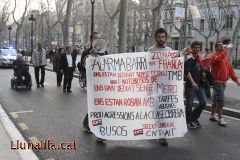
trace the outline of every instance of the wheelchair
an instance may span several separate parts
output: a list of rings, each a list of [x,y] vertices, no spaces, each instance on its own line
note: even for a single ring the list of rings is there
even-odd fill
[[[11,82],[11,88],[13,89],[24,88],[31,90],[32,85],[32,81],[31,76],[29,73],[29,66],[27,66],[27,65],[20,68],[17,66],[15,65],[13,66],[14,74],[12,78],[10,84]],[[26,76],[30,76],[28,77],[29,79],[27,83]],[[19,78],[20,77],[22,78]]]

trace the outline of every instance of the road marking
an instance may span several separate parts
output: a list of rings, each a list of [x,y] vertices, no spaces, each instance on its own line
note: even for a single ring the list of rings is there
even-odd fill
[[[16,119],[17,118],[19,118],[18,114],[27,113],[32,113],[34,111],[32,110],[28,110],[26,111],[22,111],[14,112],[10,112],[11,116]]]
[[[50,86],[50,84],[46,83],[44,83],[45,85]]]
[[[19,116],[15,113],[10,112],[11,116],[16,119],[17,118],[19,118]]]
[[[36,137],[29,137],[29,139],[33,144],[37,144],[35,143],[40,142],[40,140]]]
[[[27,125],[24,123],[18,123],[18,125],[21,129],[22,130],[24,131],[29,129]]]
[[[2,123],[5,129],[8,134],[11,141],[15,142],[19,141],[24,143],[28,143],[26,141],[18,130],[2,107],[0,103],[0,120]],[[15,150],[17,151],[20,157],[20,159],[29,160],[39,160],[39,159],[34,152],[30,149],[24,150],[19,149]]]
[[[54,160],[54,158],[47,158],[49,159],[45,159],[48,160]]]

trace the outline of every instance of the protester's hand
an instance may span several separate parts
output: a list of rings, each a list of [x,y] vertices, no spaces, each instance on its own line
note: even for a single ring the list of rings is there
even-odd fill
[[[192,82],[192,86],[195,91],[198,91],[199,89],[198,85],[194,82],[193,84]]]

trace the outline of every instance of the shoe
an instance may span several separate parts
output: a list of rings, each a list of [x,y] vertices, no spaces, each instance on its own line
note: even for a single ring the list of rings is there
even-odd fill
[[[67,90],[68,93],[72,93],[72,91],[71,90]]]
[[[38,83],[37,88],[40,88],[40,85]]]
[[[220,119],[219,117],[218,124],[218,125],[222,126],[226,126],[227,124],[224,120],[222,116]]]
[[[61,86],[61,84],[57,84],[57,86]]]
[[[84,132],[91,133],[92,133],[89,127],[82,126]]]
[[[218,117],[215,115],[210,115],[209,120],[215,122],[219,121],[218,120]]]
[[[43,83],[39,84],[42,85],[40,86],[44,88],[44,84]]]
[[[168,144],[167,140],[165,139],[167,138],[162,138],[160,139],[159,140],[160,144],[164,146],[167,146]]]
[[[197,128],[196,124],[195,124],[192,122],[191,122],[187,124],[188,129],[196,129]]]
[[[201,128],[201,125],[199,121],[198,120],[194,120],[196,121],[192,122],[196,127],[197,128]]]
[[[66,89],[63,89],[63,92],[66,92]]]
[[[97,137],[96,140],[98,143],[102,143],[107,140],[100,138]]]

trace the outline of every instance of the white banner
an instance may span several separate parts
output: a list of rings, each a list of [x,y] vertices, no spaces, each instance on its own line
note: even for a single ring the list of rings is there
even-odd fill
[[[155,52],[151,53],[147,52],[131,53],[117,54],[98,57],[91,57],[87,58],[87,63],[86,67],[87,71],[87,91],[88,103],[89,125],[92,132],[98,137],[110,140],[130,140],[153,139],[179,137],[183,137],[187,131],[183,98],[184,57],[171,58],[178,55],[178,51],[168,51],[166,52]]]

